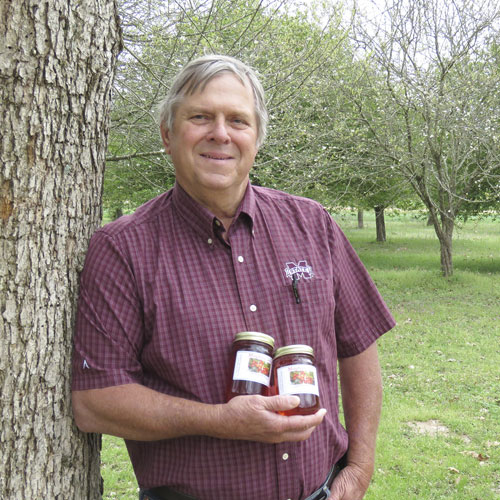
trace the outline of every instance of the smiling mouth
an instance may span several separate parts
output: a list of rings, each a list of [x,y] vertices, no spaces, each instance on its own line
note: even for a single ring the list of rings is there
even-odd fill
[[[227,160],[232,159],[232,157],[227,155],[222,154],[210,153],[204,153],[200,156],[210,159],[217,160]]]

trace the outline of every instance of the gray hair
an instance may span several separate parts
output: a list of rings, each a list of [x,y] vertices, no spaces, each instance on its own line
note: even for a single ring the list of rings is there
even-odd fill
[[[263,88],[254,70],[242,62],[232,57],[220,55],[206,55],[189,62],[175,78],[165,99],[159,105],[159,119],[160,125],[165,125],[168,129],[172,130],[176,110],[185,95],[192,95],[200,87],[202,91],[210,80],[223,73],[230,73],[235,75],[244,85],[249,84],[253,92],[258,133],[256,144],[258,148],[263,144],[266,136],[268,117]]]

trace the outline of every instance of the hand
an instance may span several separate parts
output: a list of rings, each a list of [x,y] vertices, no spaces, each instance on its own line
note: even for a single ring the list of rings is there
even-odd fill
[[[368,488],[372,474],[372,471],[368,472],[356,465],[347,465],[337,476],[334,480],[330,489],[331,493],[328,500],[362,500]]]
[[[287,396],[281,395],[269,397],[259,396],[246,396],[237,396],[224,405],[219,405],[218,424],[212,435],[221,438],[247,440],[269,443],[278,443],[288,441],[301,441],[309,438],[313,431],[322,421],[326,413],[324,408],[312,415],[303,416],[299,415],[289,416],[280,415],[275,412],[289,410],[299,405],[300,399],[296,396]]]

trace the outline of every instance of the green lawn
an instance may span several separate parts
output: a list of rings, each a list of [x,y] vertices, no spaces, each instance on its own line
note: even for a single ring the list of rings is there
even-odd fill
[[[128,455],[126,448],[122,439],[112,436],[104,435],[102,442],[101,465],[101,471],[104,482],[104,490],[103,499],[108,500],[138,500],[138,487]]]
[[[425,227],[425,221],[410,214],[386,216],[387,243],[376,243],[373,217],[365,215],[365,229],[357,229],[356,215],[343,213],[334,215],[357,250],[394,314],[399,325],[378,341],[384,381],[384,407],[379,436],[376,472],[365,500],[500,500],[500,220],[469,221],[456,231],[454,242],[454,276],[448,279],[442,278],[439,268],[439,246],[432,227]],[[121,441],[115,438],[103,437],[103,455],[104,499],[137,500],[137,486]]]

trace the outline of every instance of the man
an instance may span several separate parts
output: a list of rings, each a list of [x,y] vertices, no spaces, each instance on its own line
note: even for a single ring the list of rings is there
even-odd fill
[[[173,189],[143,205],[133,215],[125,216],[97,231],[91,242],[82,277],[74,356],[73,406],[76,422],[82,431],[114,434],[125,438],[143,499],[241,500],[246,499],[307,499],[361,500],[373,473],[376,435],[381,403],[381,380],[375,340],[395,323],[348,241],[323,208],[313,201],[249,184],[249,172],[265,135],[267,118],[262,87],[252,70],[234,58],[207,55],[187,65],[176,78],[161,111],[161,133],[166,152],[172,157],[177,179]],[[299,405],[297,396],[239,396],[224,404],[230,348],[236,332],[259,331],[274,336],[277,346],[306,343],[315,349],[322,407],[315,415],[286,417],[276,413]],[[340,375],[346,431],[338,421],[337,357]]]

